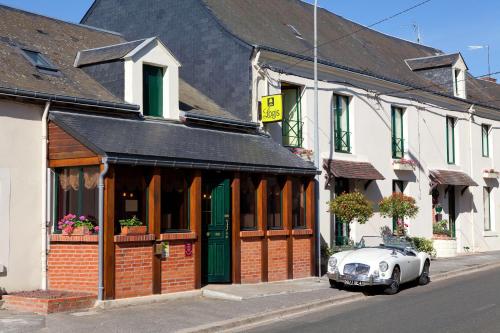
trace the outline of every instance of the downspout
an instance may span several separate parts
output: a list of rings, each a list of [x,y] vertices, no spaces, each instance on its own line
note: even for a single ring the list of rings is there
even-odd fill
[[[98,235],[98,301],[103,301],[104,289],[104,281],[103,277],[104,263],[104,252],[103,254],[104,246],[103,242],[104,240],[103,234],[104,232],[104,179],[108,171],[109,167],[108,162],[106,156],[102,160],[103,168],[99,176],[98,189],[98,224],[99,228]]]
[[[468,111],[469,111],[469,145],[470,167],[470,174],[472,178],[473,176],[473,144],[472,135],[473,117],[475,112],[474,107],[474,105],[471,105],[471,106]],[[472,252],[475,252],[475,237],[474,204],[474,197],[471,192],[471,208],[470,212],[471,216],[471,224],[472,248]]]
[[[47,290],[47,252],[48,248],[47,241],[47,209],[48,201],[47,188],[48,190],[47,181],[47,132],[47,123],[48,113],[51,103],[47,100],[42,116],[42,120],[41,153],[42,166],[41,175],[41,200],[41,214],[40,218],[41,224],[41,240],[42,244],[41,255],[41,290]]]

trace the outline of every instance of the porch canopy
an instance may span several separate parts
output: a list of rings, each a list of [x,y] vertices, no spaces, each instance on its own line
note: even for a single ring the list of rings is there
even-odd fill
[[[325,159],[323,162],[323,168],[326,172],[326,177],[328,185],[333,178],[342,178],[364,180],[369,181],[378,180],[382,180],[386,179],[383,176],[371,163],[367,162],[352,161],[333,159]]]
[[[464,186],[468,187],[469,186],[479,186],[470,176],[463,172],[458,171],[444,170],[430,170],[430,178],[432,182],[436,185],[445,185]]]
[[[314,175],[318,173],[312,163],[303,160],[265,135],[188,125],[163,119],[143,118],[135,115],[127,116],[106,115],[57,111],[51,111],[49,117],[51,121],[100,156],[107,157],[108,163],[134,165],[157,166],[251,172],[271,173],[276,174]]]

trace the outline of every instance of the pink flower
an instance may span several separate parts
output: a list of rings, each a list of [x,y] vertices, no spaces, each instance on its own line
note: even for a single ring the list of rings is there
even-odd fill
[[[407,227],[408,227],[408,224],[405,223],[404,226]]]
[[[83,221],[87,218],[84,216],[80,216],[79,219],[81,221]]]
[[[94,229],[95,232],[98,232],[99,230],[99,226],[95,226]]]

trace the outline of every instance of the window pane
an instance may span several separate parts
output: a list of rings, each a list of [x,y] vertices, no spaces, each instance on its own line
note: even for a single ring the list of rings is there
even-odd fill
[[[341,152],[350,152],[350,137],[349,114],[349,99],[347,96],[333,95],[334,118],[335,140],[335,150]]]
[[[240,194],[240,202],[241,224],[241,229],[245,230],[252,229],[256,229],[257,226],[256,221],[256,186],[254,182],[250,176],[245,176],[247,177],[242,177],[241,183]]]
[[[78,204],[78,191],[80,187],[80,182],[79,177],[80,169],[76,168],[69,169],[64,169],[59,172],[58,177],[57,192],[58,190],[57,199],[57,220],[61,219],[64,216],[71,213],[72,214],[79,215]]]
[[[154,116],[161,117],[163,114],[163,68],[145,65],[143,67],[143,114],[147,116]]]
[[[392,139],[392,158],[404,158],[404,149],[403,126],[403,109],[396,107],[392,107],[392,113],[391,111],[392,117],[391,125]]]
[[[454,135],[455,119],[450,117],[446,117],[447,125],[447,132],[446,130],[447,138],[447,160],[449,164],[454,164],[455,162],[455,152],[454,139]]]
[[[486,231],[490,231],[491,229],[491,205],[490,207],[491,202],[490,193],[491,189],[488,187],[484,187],[483,189],[483,193],[484,213],[484,230]]]
[[[268,201],[267,199],[268,209],[268,229],[282,229],[281,210],[281,187],[276,177],[268,177],[267,195]]]
[[[489,155],[489,126],[487,125],[482,125],[482,154],[484,157],[488,157]]]
[[[93,221],[97,221],[98,207],[98,191],[97,187],[99,179],[99,167],[87,167],[83,169],[81,174],[82,178],[83,176],[81,192],[82,198],[81,207],[79,213],[86,216]]]
[[[300,179],[293,179],[292,184],[292,224],[294,228],[306,228],[305,217],[305,198],[304,185]]]
[[[298,147],[302,146],[302,121],[301,116],[300,93],[300,88],[283,87],[282,91],[283,97],[283,118],[282,127],[283,145],[287,146]]]
[[[181,172],[172,172],[172,173],[163,174],[161,188],[161,231],[166,232],[174,230],[189,230],[188,217],[188,187],[185,174]]]

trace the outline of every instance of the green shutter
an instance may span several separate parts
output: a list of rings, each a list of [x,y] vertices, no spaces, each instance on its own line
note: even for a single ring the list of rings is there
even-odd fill
[[[349,97],[345,96],[337,95],[333,96],[335,102],[334,105],[334,127],[335,131],[334,136],[335,143],[334,141],[335,150],[336,152],[351,153],[350,140],[350,136],[349,111]]]
[[[403,116],[403,110],[400,108],[392,106],[391,109],[391,131],[392,153],[392,158],[404,158],[404,147]]]
[[[455,164],[455,147],[454,132],[455,122],[454,118],[450,117],[446,117],[446,136],[447,156],[447,160],[448,164]]]
[[[163,68],[145,65],[143,67],[143,114],[146,116],[152,116],[161,117],[163,114]]]
[[[302,147],[302,127],[301,104],[300,88],[283,88],[282,92],[283,96],[283,116],[282,129],[283,145],[291,147]]]

